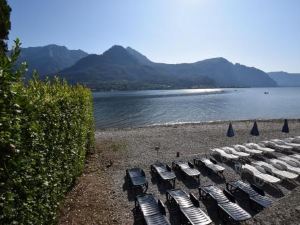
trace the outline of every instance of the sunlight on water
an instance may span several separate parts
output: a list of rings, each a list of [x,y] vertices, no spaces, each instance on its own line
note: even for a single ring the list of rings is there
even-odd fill
[[[179,124],[226,120],[257,119],[286,118],[300,118],[300,88],[243,88],[241,89],[196,89],[174,90],[159,90],[112,92],[99,92],[93,93],[94,97],[94,107],[96,123],[97,128],[113,128],[145,126],[163,124]]]

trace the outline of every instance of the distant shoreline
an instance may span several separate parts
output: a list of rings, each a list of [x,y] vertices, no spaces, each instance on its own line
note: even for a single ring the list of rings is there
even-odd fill
[[[299,88],[300,86],[275,86],[277,87],[270,86],[266,86],[264,87],[212,87],[186,88],[178,88],[160,89],[135,89],[121,90],[115,89],[117,90],[103,90],[89,89],[93,92],[92,93],[102,92],[104,93],[123,92],[127,92],[146,91],[163,91],[188,90],[194,90],[213,89],[246,89],[251,88],[255,89],[274,88]]]
[[[150,128],[148,129],[155,128],[175,128],[189,126],[213,125],[225,125],[230,123],[230,121],[233,125],[236,123],[243,123],[247,122],[252,123],[257,120],[258,126],[260,122],[265,123],[269,123],[267,122],[274,123],[278,123],[282,122],[283,125],[283,123],[285,118],[281,118],[279,119],[257,119],[233,120],[221,120],[213,121],[193,122],[179,123],[161,124],[147,125],[143,126],[116,128],[118,127],[104,128],[96,128],[96,131],[102,132],[109,131],[113,131],[124,130],[124,131],[128,130],[128,131],[132,130],[145,129]],[[300,118],[294,118],[288,119],[288,122],[300,122]]]

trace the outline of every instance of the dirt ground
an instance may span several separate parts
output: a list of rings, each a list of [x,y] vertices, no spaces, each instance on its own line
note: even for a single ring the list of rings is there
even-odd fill
[[[192,161],[196,154],[209,154],[211,148],[227,146],[249,142],[256,142],[276,138],[282,138],[300,135],[300,120],[289,120],[290,131],[288,135],[281,132],[283,121],[279,120],[258,121],[260,136],[254,137],[249,134],[254,122],[246,121],[233,122],[233,127],[236,135],[231,138],[225,137],[229,122],[221,122],[164,126],[159,126],[139,128],[104,130],[96,131],[96,148],[94,153],[88,155],[84,172],[78,179],[74,188],[70,191],[61,207],[59,221],[59,225],[104,224],[134,224],[135,220],[133,215],[134,203],[134,195],[128,190],[125,180],[125,169],[133,167],[141,167],[146,173],[149,184],[148,193],[152,193],[158,198],[165,202],[165,192],[171,186],[159,183],[150,173],[150,165],[158,160],[171,165],[173,160],[187,160]],[[267,195],[274,200],[273,206],[258,213],[253,212],[242,199],[239,204],[255,217],[245,224],[300,224],[300,197],[299,180],[292,184],[283,183],[273,187],[264,187]],[[220,178],[201,169],[200,185],[215,184],[221,188],[225,188],[225,181],[240,179],[240,175],[235,172],[235,166],[227,163],[219,162],[219,164],[225,167],[225,180]],[[187,192],[191,192],[198,196],[198,182],[178,176],[176,183],[176,188],[181,188]],[[215,210],[201,201],[199,207],[210,216],[215,224],[223,224]],[[167,214],[172,224],[176,224],[176,215],[170,215],[167,207]],[[158,152],[154,150],[157,145],[160,149]],[[179,152],[180,158],[176,157]]]

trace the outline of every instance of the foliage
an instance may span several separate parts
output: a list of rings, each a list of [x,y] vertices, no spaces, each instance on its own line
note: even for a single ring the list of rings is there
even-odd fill
[[[11,9],[7,3],[7,1],[5,0],[0,0],[0,56],[5,54],[5,53],[7,50],[7,46],[5,40],[9,39],[8,38],[9,31],[11,27],[10,19],[10,15]]]
[[[0,62],[0,172],[0,224],[51,224],[55,223],[58,206],[67,190],[71,187],[76,177],[82,172],[86,151],[92,148],[94,136],[92,98],[91,91],[80,85],[71,86],[57,78],[51,81],[39,81],[37,75],[26,85],[22,83],[21,77],[25,70],[25,64],[15,70],[15,64],[20,53],[19,41],[17,39],[16,46],[12,51],[10,57],[2,56]]]

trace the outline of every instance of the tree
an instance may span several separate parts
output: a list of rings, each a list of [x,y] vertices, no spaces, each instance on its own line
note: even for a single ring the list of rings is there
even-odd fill
[[[7,51],[7,46],[6,41],[8,38],[9,31],[11,27],[10,19],[10,15],[11,9],[6,0],[0,0],[0,57],[2,57]]]

